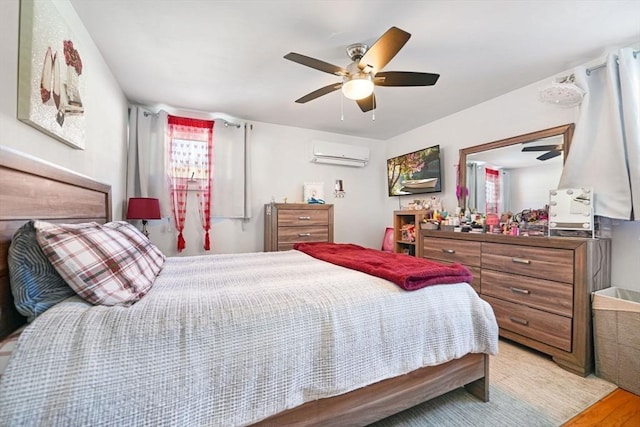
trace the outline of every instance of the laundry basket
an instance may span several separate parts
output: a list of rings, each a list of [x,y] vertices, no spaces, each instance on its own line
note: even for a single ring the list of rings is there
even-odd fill
[[[620,387],[640,396],[640,292],[616,287],[612,287],[592,293],[592,305],[594,324],[595,361],[596,375],[614,383]]]

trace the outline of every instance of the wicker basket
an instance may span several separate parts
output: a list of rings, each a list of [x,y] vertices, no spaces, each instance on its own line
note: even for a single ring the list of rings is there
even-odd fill
[[[595,363],[596,375],[614,383],[620,387],[640,396],[640,292],[614,287],[612,287],[593,293],[592,304],[594,319]]]

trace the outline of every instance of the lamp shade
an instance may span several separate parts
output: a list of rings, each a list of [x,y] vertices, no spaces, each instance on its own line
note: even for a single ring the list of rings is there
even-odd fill
[[[159,200],[155,198],[130,198],[128,204],[127,215],[127,219],[140,219],[144,220],[157,219],[161,219]]]

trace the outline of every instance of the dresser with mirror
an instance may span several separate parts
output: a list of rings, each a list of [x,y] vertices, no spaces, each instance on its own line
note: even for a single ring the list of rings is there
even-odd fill
[[[593,370],[593,348],[591,314],[591,292],[608,287],[610,282],[610,240],[577,237],[519,236],[428,230],[420,230],[419,243],[422,257],[446,263],[457,262],[467,266],[474,275],[473,288],[492,306],[498,321],[501,336],[550,355],[558,365],[579,375],[586,376]],[[543,207],[549,200],[549,190],[556,188],[562,169],[563,160],[569,152],[574,125],[569,124],[462,149],[460,155],[459,181],[469,187],[469,196],[462,207],[483,212],[480,190],[482,186],[480,173],[470,176],[469,171],[483,167],[497,167],[510,173],[511,183],[503,192],[519,187],[518,191],[532,194],[512,194],[504,196],[502,209],[516,212],[523,209]],[[553,174],[550,185],[539,177]],[[559,163],[554,173],[553,162]],[[527,205],[538,201],[539,205]]]

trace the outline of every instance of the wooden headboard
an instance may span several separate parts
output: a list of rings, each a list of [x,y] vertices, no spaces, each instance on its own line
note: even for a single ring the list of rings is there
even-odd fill
[[[0,146],[0,340],[27,321],[15,309],[9,282],[9,275],[7,259],[11,238],[16,230],[31,218],[62,223],[74,223],[95,221],[103,223],[111,220],[111,187],[71,171],[2,146]]]

